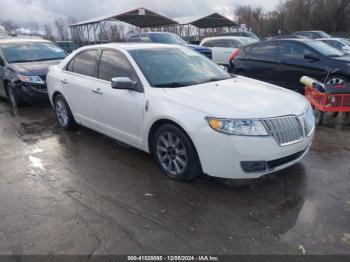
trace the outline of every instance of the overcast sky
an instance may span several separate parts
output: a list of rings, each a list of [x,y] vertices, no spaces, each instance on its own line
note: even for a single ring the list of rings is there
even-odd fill
[[[188,16],[206,14],[213,12],[219,12],[226,15],[233,12],[234,7],[240,4],[250,4],[254,6],[260,6],[267,10],[273,9],[280,0],[247,0],[243,1],[237,0],[0,0],[0,19],[11,19],[23,26],[27,25],[32,22],[36,22],[41,25],[52,21],[58,17],[64,17],[72,16],[76,17],[79,21],[99,16],[118,13],[141,7],[147,8],[173,18],[183,16]]]

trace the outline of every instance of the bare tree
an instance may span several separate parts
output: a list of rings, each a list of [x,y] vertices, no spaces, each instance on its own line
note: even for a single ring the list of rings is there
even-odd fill
[[[120,24],[116,24],[118,25],[112,25],[110,28],[110,38],[112,42],[118,42],[125,41],[124,25]]]
[[[11,34],[16,33],[16,30],[20,27],[16,24],[15,24],[13,20],[5,20],[1,21],[2,26],[5,28],[6,32]]]
[[[50,24],[45,24],[44,27],[45,35],[44,33],[44,38],[48,40],[53,41],[55,40],[52,29]]]
[[[60,40],[65,41],[63,40],[68,40],[68,32],[66,23],[64,19],[60,18],[56,19],[55,18],[54,24],[56,28],[56,30]]]
[[[81,31],[77,28],[73,28],[75,29],[71,29],[70,33],[70,37],[72,40],[73,41],[77,43],[81,42]],[[78,22],[76,18],[71,16],[67,19],[68,26],[72,25]]]

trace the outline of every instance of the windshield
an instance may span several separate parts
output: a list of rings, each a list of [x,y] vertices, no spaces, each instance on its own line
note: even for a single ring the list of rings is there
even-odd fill
[[[321,31],[316,33],[319,35],[316,37],[325,38],[330,38],[332,37],[328,34],[324,32]]]
[[[258,42],[256,39],[248,37],[244,38],[239,39],[246,45],[253,43]]]
[[[350,47],[350,41],[347,39],[343,38],[341,39],[343,43]]]
[[[155,49],[142,49],[129,51],[131,55],[152,87],[181,87],[228,79],[232,77],[229,74],[218,66],[202,55],[187,48],[178,48],[174,49],[164,48],[159,48]]]
[[[66,55],[64,51],[55,45],[51,43],[37,42],[33,43],[27,42],[25,43],[21,43],[9,44],[1,45],[0,47],[8,63],[32,62],[37,61],[45,61],[65,59]]]
[[[158,43],[171,44],[178,45],[187,46],[187,44],[182,38],[177,35],[169,33],[153,33],[155,34],[151,34],[150,36],[154,42]]]
[[[332,57],[341,57],[345,55],[345,53],[325,43],[318,41],[308,41],[307,44],[308,45],[319,52],[325,56]]]

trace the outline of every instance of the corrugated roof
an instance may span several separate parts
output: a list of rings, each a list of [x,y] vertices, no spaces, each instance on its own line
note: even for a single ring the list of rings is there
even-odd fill
[[[237,26],[239,25],[230,19],[218,13],[214,13],[204,16],[197,16],[181,17],[173,19],[175,20],[180,24],[187,25],[185,24],[190,24],[199,28],[209,28],[224,27],[228,27]]]
[[[139,8],[134,10],[120,14],[103,16],[84,21],[71,25],[69,26],[72,27],[80,26],[84,25],[98,23],[104,21],[119,21],[123,22],[142,28],[147,27],[151,27],[164,26],[168,25],[179,24],[177,22],[171,19],[144,8]]]

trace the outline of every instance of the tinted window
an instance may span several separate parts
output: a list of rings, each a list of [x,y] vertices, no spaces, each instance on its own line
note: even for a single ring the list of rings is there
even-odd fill
[[[258,58],[273,58],[276,56],[276,52],[277,44],[275,43],[263,43],[261,44],[260,44],[249,47],[248,52],[252,55]]]
[[[141,38],[141,42],[151,42],[151,40],[149,36],[147,35],[142,35]]]
[[[72,72],[73,72],[74,61],[74,57],[68,64],[66,67],[66,70]]]
[[[230,48],[231,46],[231,45],[230,41],[226,40],[216,40],[215,45],[215,47]]]
[[[93,77],[96,75],[94,74],[97,56],[98,53],[97,50],[88,50],[90,51],[86,51],[82,52],[75,57],[74,61],[73,72],[79,74],[88,76]]]
[[[129,77],[132,81],[137,81],[137,78],[133,69],[131,65],[127,59],[124,55],[114,51],[105,50],[102,54],[99,66],[98,74],[98,78],[103,79],[101,80],[111,81],[112,78],[117,77]]]
[[[304,56],[307,54],[313,53],[310,49],[302,45],[297,43],[287,42],[282,42],[280,48],[280,53],[282,58],[291,59],[304,59]]]
[[[328,40],[326,40],[322,41],[338,49],[343,49],[341,48],[345,46],[346,45],[338,41]]]

